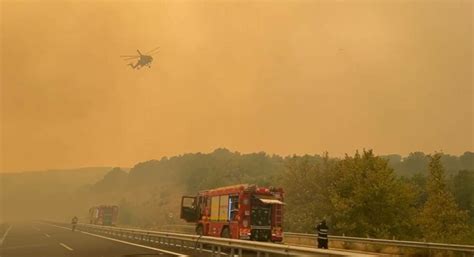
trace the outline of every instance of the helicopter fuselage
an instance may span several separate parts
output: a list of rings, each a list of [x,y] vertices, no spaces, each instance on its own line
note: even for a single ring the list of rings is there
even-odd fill
[[[134,69],[139,69],[144,66],[148,66],[150,69],[153,59],[152,54],[157,51],[159,47],[153,50],[143,54],[138,50],[137,51],[139,55],[133,56],[120,56],[126,58],[128,58],[124,60],[134,59],[138,59],[135,64],[131,63],[127,64],[130,66]]]
[[[148,55],[141,55],[140,58],[135,65],[132,64],[131,66],[134,68],[138,69],[144,66],[148,66],[150,67],[152,60],[153,62],[153,57]]]

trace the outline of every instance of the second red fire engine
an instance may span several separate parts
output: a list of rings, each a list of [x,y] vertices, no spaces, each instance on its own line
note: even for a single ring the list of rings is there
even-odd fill
[[[118,206],[112,205],[101,205],[99,206],[95,206],[89,209],[89,216],[90,224],[102,225],[115,226],[117,221],[118,215]]]

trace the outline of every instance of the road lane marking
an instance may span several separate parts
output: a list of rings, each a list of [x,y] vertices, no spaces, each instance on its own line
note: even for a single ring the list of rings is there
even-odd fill
[[[42,224],[52,226],[63,229],[68,230],[72,230],[69,228],[52,224],[48,223],[41,222]],[[80,232],[85,234],[89,234],[94,236],[103,237],[101,236],[78,230]],[[201,251],[205,252],[209,252],[211,253],[213,251],[205,249],[201,249]],[[124,242],[127,244],[130,242],[118,240],[116,241],[120,242]],[[149,248],[154,250],[156,249],[160,250],[162,249],[154,248]],[[228,254],[222,253],[220,254],[225,256]],[[129,236],[125,236],[124,234],[124,237],[130,238]],[[116,240],[117,239],[109,238],[112,240]],[[143,247],[142,245],[138,245],[136,246]],[[178,255],[181,256],[188,256],[186,255]],[[178,253],[171,253],[174,254],[180,254]],[[103,238],[110,239],[106,237],[105,237]],[[129,244],[136,245],[132,243],[131,243]],[[154,241],[157,242],[159,241]],[[166,250],[161,250],[164,251]],[[147,245],[146,247],[148,247]],[[167,243],[166,244],[167,246]]]
[[[73,249],[66,245],[62,243],[59,243],[59,244],[70,251],[73,251]]]
[[[51,224],[46,223],[42,223],[42,224],[52,226],[63,229],[68,230],[72,231],[71,230],[73,229],[65,227],[61,226],[59,226]]]
[[[1,239],[0,237],[0,246],[2,246],[4,241],[12,227],[12,225],[10,225],[2,237]]]
[[[27,248],[39,248],[51,245],[49,244],[22,244],[24,245],[11,246],[7,247],[3,247],[0,249],[5,250],[11,250]]]
[[[52,237],[50,235],[45,233],[44,235],[49,238],[50,237]]]
[[[126,244],[143,248],[153,250],[164,253],[171,254],[177,256],[184,257],[188,257],[188,255],[186,255],[178,253],[160,249],[148,246],[137,244],[129,242],[116,239],[98,235],[82,231],[79,231],[82,233],[93,236],[109,240]]]
[[[34,226],[32,226],[32,228],[38,231],[40,231],[40,229]]]
[[[83,231],[78,231],[80,232],[84,234],[85,234],[109,240],[126,244],[144,248],[157,251],[159,252],[171,254],[177,256],[184,257],[188,257],[188,255],[184,255],[179,253],[168,251],[152,247],[142,245],[116,239],[98,235],[90,233]],[[47,223],[41,223],[43,224],[52,226],[63,229],[70,230],[70,228],[65,227]]]

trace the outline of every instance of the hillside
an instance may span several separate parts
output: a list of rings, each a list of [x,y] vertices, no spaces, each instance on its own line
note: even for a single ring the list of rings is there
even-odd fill
[[[257,184],[263,186],[282,186],[286,193],[286,204],[285,229],[297,232],[311,232],[313,223],[325,216],[334,223],[334,232],[363,236],[367,233],[375,237],[386,237],[410,235],[408,239],[420,239],[424,233],[418,229],[417,214],[429,197],[427,185],[430,180],[429,164],[434,157],[420,152],[412,153],[405,158],[399,155],[375,156],[371,150],[341,158],[319,155],[287,156],[269,155],[263,152],[244,154],[223,149],[217,149],[210,153],[191,153],[138,163],[129,170],[116,167],[91,168],[62,171],[44,171],[1,175],[2,186],[1,197],[3,218],[49,218],[66,220],[75,215],[83,222],[87,222],[88,209],[93,205],[104,204],[116,204],[120,206],[119,224],[151,228],[167,224],[179,224],[180,200],[182,195],[192,195],[201,190],[241,183]],[[442,183],[452,197],[453,205],[458,208],[465,223],[474,224],[474,153],[467,152],[460,156],[438,154],[442,172]],[[382,231],[370,231],[372,219],[368,219],[364,229],[359,231],[353,228],[363,228],[360,224],[348,224],[340,214],[357,216],[352,221],[371,214],[376,205],[390,211],[379,222],[388,226]],[[360,178],[370,177],[372,181],[365,179],[355,182],[350,177],[355,175]],[[350,199],[355,194],[362,198]],[[341,206],[353,206],[341,210]],[[379,195],[371,200],[371,195]],[[370,192],[377,189],[381,192]]]
[[[87,190],[89,186],[102,178],[107,172],[111,170],[111,167],[90,167],[86,168],[59,170],[34,171],[28,172],[0,174],[1,191],[0,198],[1,202],[0,211],[2,215],[1,219],[13,219],[32,218],[53,215],[73,204],[72,195],[81,190]]]

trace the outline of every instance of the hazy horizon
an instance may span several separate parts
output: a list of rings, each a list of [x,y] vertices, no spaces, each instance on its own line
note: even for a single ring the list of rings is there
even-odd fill
[[[355,150],[372,149],[379,155],[442,151],[447,154],[460,155],[466,151],[474,151],[473,29],[473,1],[362,1],[358,2],[330,1],[205,1],[201,2],[181,1],[1,1],[1,79],[0,172],[7,172],[104,166],[131,167],[138,162],[186,153],[209,152],[221,147],[244,153],[263,151],[271,155],[320,154],[327,150],[332,157],[352,154]],[[135,54],[137,48],[144,52],[158,46],[160,50],[150,68],[133,70],[118,56]]]
[[[40,172],[54,172],[73,171],[98,168],[108,168],[112,169],[118,167],[128,172],[132,168],[137,164],[145,162],[152,160],[159,160],[164,157],[169,158],[174,157],[181,156],[185,154],[194,154],[198,153],[209,154],[214,151],[210,151],[208,152],[191,152],[183,153],[175,155],[162,156],[157,158],[153,158],[145,160],[139,160],[136,162],[129,165],[122,166],[110,164],[85,166],[75,167],[62,167],[41,169],[31,170],[25,170],[7,171],[9,170],[0,171],[0,174],[31,173]],[[264,151],[250,152],[245,152],[235,151],[232,149],[226,149],[233,153],[238,152],[241,154],[250,154],[252,153],[265,152],[268,156],[277,155],[281,157],[286,157],[291,156],[294,154],[283,155],[276,153],[269,153]],[[352,152],[345,153],[341,155],[333,155],[330,153],[328,153],[330,157],[336,158],[340,158],[347,154],[351,156],[357,151],[362,152],[364,149],[363,149],[356,149]],[[463,153],[471,151],[465,151],[460,154],[453,154],[440,151],[435,151],[429,153],[423,152],[427,155],[441,152],[441,153],[445,154],[460,157]],[[375,154],[380,156],[395,155],[399,155],[402,157],[407,157],[408,154],[391,153],[381,154],[374,151]],[[325,152],[320,153],[300,153],[300,155],[318,155],[322,156]],[[420,152],[420,151],[413,151],[409,153]],[[364,150],[374,150],[372,149],[366,149]]]

